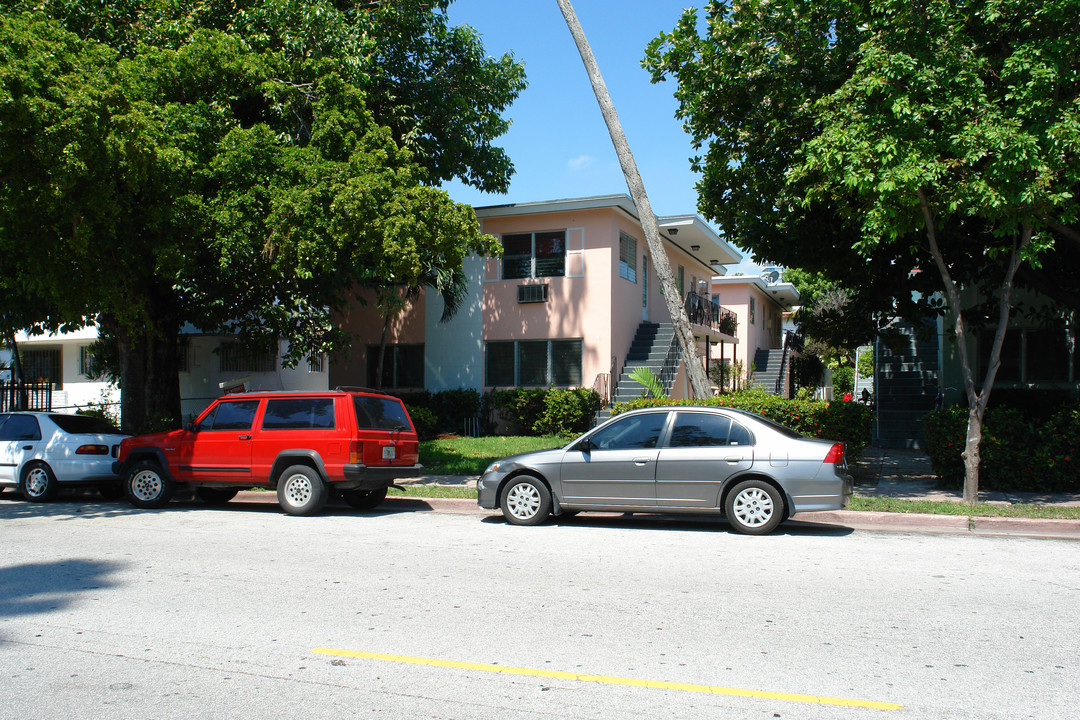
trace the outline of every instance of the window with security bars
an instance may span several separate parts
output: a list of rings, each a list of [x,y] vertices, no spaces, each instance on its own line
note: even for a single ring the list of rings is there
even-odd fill
[[[580,386],[582,382],[583,341],[579,339],[562,339],[556,340],[522,341],[492,341],[485,344],[486,371],[486,385],[492,387],[525,387]]]
[[[624,233],[620,233],[619,246],[619,275],[623,278],[636,283],[637,279],[637,243],[636,239]]]
[[[22,377],[26,382],[35,382],[42,380],[50,382],[59,390],[62,386],[62,353],[60,348],[44,348],[40,349],[20,349],[20,358]]]
[[[218,349],[219,363],[219,372],[227,373],[274,372],[277,368],[277,357],[276,350],[261,351],[243,346],[239,343],[231,342],[220,345]]]
[[[994,381],[998,383],[1019,383],[1024,384],[1073,382],[1079,375],[1073,367],[1077,360],[1076,353],[1065,328],[1009,328],[1006,333],[1001,350],[998,370]],[[995,330],[987,329],[979,334],[979,373],[984,376],[988,368]]]
[[[507,234],[502,236],[503,252],[502,258],[503,280],[548,277],[563,277],[566,273],[566,234],[565,230],[530,233]]]

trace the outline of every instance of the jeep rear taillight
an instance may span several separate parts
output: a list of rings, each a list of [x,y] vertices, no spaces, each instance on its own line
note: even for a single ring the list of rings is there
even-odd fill
[[[363,464],[363,441],[351,441],[349,449],[349,463],[354,464]]]
[[[844,447],[843,443],[838,442],[833,444],[823,462],[829,464],[838,464],[843,462],[844,458]]]

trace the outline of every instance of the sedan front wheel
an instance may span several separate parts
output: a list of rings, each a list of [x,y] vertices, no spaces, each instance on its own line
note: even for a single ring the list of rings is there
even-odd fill
[[[762,535],[773,531],[784,519],[784,502],[780,493],[771,484],[758,480],[747,480],[736,485],[728,495],[725,505],[725,514],[731,527],[742,534]]]
[[[500,506],[506,521],[516,525],[536,525],[545,521],[550,514],[552,505],[551,495],[546,485],[538,479],[530,476],[519,476],[508,482],[502,491]]]

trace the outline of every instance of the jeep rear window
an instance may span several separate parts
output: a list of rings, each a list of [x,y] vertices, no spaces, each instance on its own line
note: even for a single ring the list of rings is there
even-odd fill
[[[201,421],[198,427],[199,431],[216,430],[251,430],[254,418],[259,403],[258,399],[248,401],[240,401],[222,402]]]
[[[282,398],[268,400],[262,423],[263,430],[306,429],[335,429],[334,398]]]
[[[358,429],[404,430],[408,431],[412,430],[407,414],[401,402],[396,399],[382,397],[353,395]]]

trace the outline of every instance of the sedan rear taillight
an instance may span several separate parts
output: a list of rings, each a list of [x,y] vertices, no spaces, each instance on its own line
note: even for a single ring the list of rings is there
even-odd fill
[[[77,448],[76,453],[78,455],[110,455],[110,449],[108,445],[82,445]]]
[[[842,463],[844,459],[844,447],[843,443],[838,442],[833,444],[823,462],[826,463],[835,464]]]

